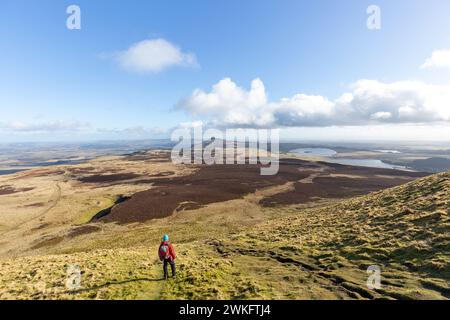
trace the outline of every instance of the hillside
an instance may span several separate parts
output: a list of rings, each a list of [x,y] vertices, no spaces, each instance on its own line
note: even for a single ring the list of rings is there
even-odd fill
[[[434,158],[420,159],[414,160],[409,163],[409,166],[415,169],[415,170],[429,172],[439,172],[446,171],[450,169],[450,159],[446,158],[438,157],[432,157]]]
[[[252,298],[317,299],[387,298],[400,299],[448,299],[450,295],[449,251],[450,172],[423,178],[397,187],[318,207],[292,206],[262,208],[257,205],[258,195],[208,206],[192,213],[176,216],[171,221],[162,219],[150,224],[134,228],[121,229],[120,234],[106,228],[105,235],[83,235],[52,253],[4,260],[0,261],[0,298],[141,299],[197,299],[201,298],[246,299]],[[161,273],[159,262],[155,258],[158,236],[168,230],[175,235],[174,243],[179,256],[178,262],[179,276],[176,280],[160,281]],[[67,291],[64,286],[67,266],[71,264],[78,264],[82,270],[82,288],[74,292]],[[382,289],[369,290],[366,285],[368,265],[380,265]]]

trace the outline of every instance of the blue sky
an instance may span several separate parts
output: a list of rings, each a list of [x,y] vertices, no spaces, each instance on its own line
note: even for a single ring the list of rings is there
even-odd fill
[[[3,44],[0,54],[0,141],[65,140],[82,140],[162,137],[181,123],[199,120],[220,126],[256,126],[283,127],[285,138],[353,139],[356,133],[365,132],[364,138],[383,139],[382,130],[386,137],[413,138],[438,139],[450,134],[448,123],[448,94],[440,95],[450,83],[450,69],[443,63],[430,68],[421,67],[436,50],[450,50],[450,2],[446,0],[418,1],[368,1],[358,0],[328,1],[270,0],[222,1],[199,0],[183,1],[7,1],[2,1],[0,13],[0,34]],[[178,49],[180,53],[195,57],[195,63],[173,64],[159,70],[137,72],[124,66],[121,58],[133,45],[159,39]],[[250,110],[242,114],[239,108],[247,108],[246,95],[254,78],[263,82],[265,101],[256,105],[259,111]],[[217,100],[212,86],[227,78],[243,90],[230,93],[240,97],[230,102],[228,98],[214,104],[203,102]],[[81,30],[66,29],[66,7],[76,3],[81,9]],[[381,30],[370,30],[366,27],[367,7],[373,3],[381,8]],[[341,105],[339,98],[345,93],[351,93],[359,103]],[[405,103],[412,106],[415,116],[401,117],[397,111],[405,109]],[[353,108],[346,117],[339,117],[341,108]],[[402,101],[380,96],[378,90],[382,90]],[[361,95],[362,91],[371,93],[367,102]],[[201,89],[204,96],[194,96],[195,89]],[[419,104],[427,106],[434,106],[424,111]],[[291,99],[293,103],[281,102],[283,98]],[[387,103],[399,106],[394,111]],[[378,82],[359,83],[364,79]],[[405,81],[422,83],[413,86]],[[301,100],[292,98],[303,93]],[[321,96],[327,101],[310,98]],[[374,95],[380,102],[372,102]],[[418,118],[427,120],[419,124]]]

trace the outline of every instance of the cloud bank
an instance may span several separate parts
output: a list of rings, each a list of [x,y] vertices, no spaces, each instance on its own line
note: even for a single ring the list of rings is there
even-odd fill
[[[165,39],[160,38],[158,39],[144,40],[134,44],[126,50],[116,54],[115,57],[121,67],[129,71],[143,73],[157,73],[174,66],[196,66],[198,65],[194,54],[182,52],[180,48]]]
[[[374,80],[359,80],[350,86],[350,91],[333,100],[323,96],[300,93],[290,97],[271,102],[268,98],[263,82],[259,79],[253,80],[249,90],[240,87],[229,78],[225,78],[213,86],[210,92],[197,89],[188,97],[181,100],[176,107],[192,114],[205,117],[211,125],[231,127],[314,127],[337,126],[352,126],[374,124],[394,124],[399,123],[418,124],[442,122],[450,122],[450,85],[432,85],[417,81],[402,81],[390,83],[385,83]]]
[[[101,128],[97,130],[100,133],[113,134],[123,136],[147,137],[150,137],[163,135],[167,134],[167,130],[157,127],[149,127],[151,128],[140,126],[133,126],[135,127],[117,128],[112,128],[114,129],[106,128]]]
[[[43,123],[36,123],[32,124],[26,123],[19,121],[15,121],[7,123],[0,123],[0,130],[5,132],[20,133],[45,133],[66,132],[70,132],[79,131],[90,127],[90,124],[86,122],[74,121],[69,121],[60,120],[56,121],[52,121]]]
[[[432,53],[431,57],[429,57],[421,67],[423,69],[431,68],[450,69],[450,49],[446,49],[442,50],[437,50]]]

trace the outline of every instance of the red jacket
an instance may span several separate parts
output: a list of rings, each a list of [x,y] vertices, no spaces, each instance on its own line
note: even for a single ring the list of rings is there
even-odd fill
[[[158,250],[158,254],[161,261],[162,260],[164,259],[163,251],[162,253],[161,247],[164,245],[168,245],[168,252],[169,260],[171,260],[172,261],[176,259],[176,255],[173,247],[171,243],[168,242],[170,241],[162,241]]]

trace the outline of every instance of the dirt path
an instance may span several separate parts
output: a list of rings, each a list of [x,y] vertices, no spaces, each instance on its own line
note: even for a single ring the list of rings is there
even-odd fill
[[[159,260],[155,260],[151,269],[151,277],[152,281],[146,281],[143,285],[142,289],[137,296],[137,299],[152,300],[156,300],[161,297],[161,293],[164,287],[165,281],[161,279],[163,276],[162,265]]]
[[[61,198],[61,188],[58,182],[57,184],[56,182],[55,189],[49,200],[50,205],[39,213],[39,214],[32,218],[27,221],[26,221],[15,226],[15,228],[19,227],[23,225],[41,218],[45,215],[57,205]]]
[[[311,184],[314,183],[314,179],[323,175],[325,175],[326,171],[327,171],[328,167],[322,164],[317,164],[320,166],[316,169],[314,170],[317,171],[311,174],[307,177],[298,181],[298,182],[307,184]]]
[[[53,192],[48,201],[50,204],[49,206],[41,211],[35,216],[30,219],[27,220],[17,224],[11,227],[7,230],[4,232],[0,235],[4,235],[12,231],[14,231],[23,226],[43,217],[44,216],[57,205],[61,198],[62,191],[60,186],[59,183],[56,183],[54,192]]]
[[[298,182],[307,184],[311,184],[314,183],[313,180],[318,177],[324,174],[320,172],[317,173],[314,173],[309,176],[306,178],[299,180]]]

